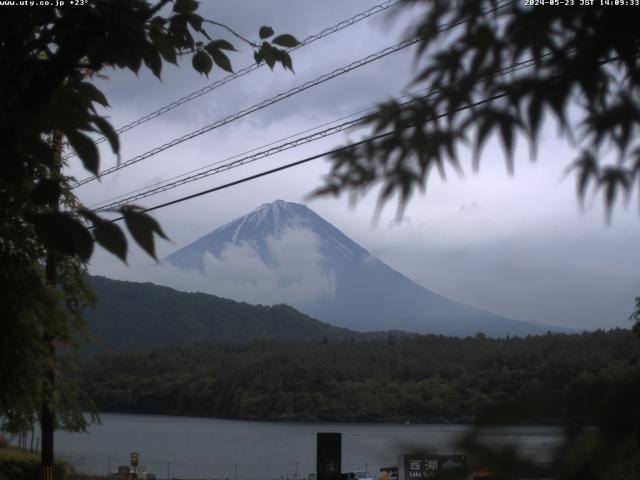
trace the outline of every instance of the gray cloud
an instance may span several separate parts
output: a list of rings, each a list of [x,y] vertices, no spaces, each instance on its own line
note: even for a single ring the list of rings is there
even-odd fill
[[[499,144],[492,140],[486,146],[479,175],[471,174],[468,150],[460,150],[466,178],[451,175],[446,182],[431,178],[425,196],[415,196],[403,214],[412,221],[396,221],[393,205],[385,207],[377,227],[371,225],[377,190],[373,189],[353,210],[345,197],[316,199],[308,205],[375,255],[426,287],[451,298],[509,316],[577,327],[626,325],[634,297],[640,295],[638,210],[617,208],[611,228],[604,225],[602,206],[596,202],[580,215],[573,180],[558,180],[577,152],[556,137],[552,127],[545,124],[536,165],[528,163],[528,147],[522,143],[516,151],[516,176],[507,176]],[[403,91],[411,77],[411,54],[392,56],[245,119],[207,134],[77,191],[83,201],[93,203],[172,176],[352,112]],[[367,22],[294,53],[295,74],[263,68],[122,136],[123,160],[400,40],[405,18],[390,26],[379,19]],[[157,267],[134,247],[130,268],[123,267],[112,257],[100,251],[92,261],[91,271],[125,279],[155,281],[186,290],[201,290],[248,301],[262,301],[275,293],[280,301],[293,302],[319,285],[330,291],[331,282],[313,267],[313,259],[294,255],[293,245],[287,245],[285,266],[277,275],[268,271],[247,246],[227,250],[225,259],[208,259],[208,275],[220,281],[203,286],[202,278]],[[300,201],[320,184],[329,167],[326,162],[319,161],[153,213],[174,242],[159,242],[159,256],[165,255],[260,205],[278,198]],[[258,2],[203,2],[206,16],[229,24],[249,36],[263,23],[303,38],[379,2]],[[185,68],[167,67],[161,83],[143,71],[140,76],[106,71],[111,79],[99,82],[113,106],[107,113],[118,126],[222,77],[218,71],[208,80],[194,73],[185,58]],[[141,201],[147,206],[228,182],[341,144],[362,134],[350,132]],[[237,67],[252,62],[248,47],[232,58]],[[83,178],[86,174],[72,161],[71,172]],[[105,166],[116,163],[103,147]],[[289,287],[281,285],[279,278],[289,278]],[[253,279],[253,284],[240,276],[241,271]],[[297,272],[310,275],[295,281]]]
[[[320,245],[317,236],[308,230],[298,229],[289,229],[278,238],[267,238],[267,245],[274,264],[266,264],[252,245],[245,243],[238,245],[229,244],[221,253],[219,257],[206,253],[204,257],[204,272],[188,271],[181,270],[166,264],[152,264],[136,261],[131,269],[121,266],[100,272],[110,277],[137,281],[148,281],[185,291],[199,291],[237,300],[258,304],[297,303],[309,302],[323,296],[333,296],[335,288],[332,276],[321,267],[321,258]]]

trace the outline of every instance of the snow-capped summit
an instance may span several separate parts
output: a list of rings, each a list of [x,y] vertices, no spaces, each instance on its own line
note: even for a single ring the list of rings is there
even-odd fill
[[[203,270],[203,255],[207,252],[219,258],[224,248],[230,245],[246,244],[257,250],[262,260],[269,263],[273,261],[267,241],[281,239],[284,234],[293,230],[303,230],[311,232],[318,237],[323,256],[330,258],[336,257],[342,261],[352,262],[370,254],[306,206],[302,204],[286,202],[282,200],[277,200],[271,203],[265,203],[244,216],[236,219],[220,227],[189,245],[166,257],[166,261],[173,266],[187,270]]]
[[[321,273],[313,278],[331,282],[331,288],[322,287],[317,295],[303,299],[279,299],[316,318],[336,325],[362,331],[389,330],[464,336],[481,332],[495,336],[536,334],[558,329],[545,325],[514,320],[468,306],[443,297],[417,284],[377,259],[305,205],[277,200],[262,205],[249,213],[220,227],[167,257],[164,262],[180,269],[205,272],[205,256],[209,254],[225,262],[225,253],[235,249],[236,260],[247,252],[259,256],[263,270],[267,269],[280,279],[281,293],[304,276],[305,268]],[[245,268],[248,282],[252,282],[252,270]],[[229,270],[236,276],[240,268],[233,268]]]

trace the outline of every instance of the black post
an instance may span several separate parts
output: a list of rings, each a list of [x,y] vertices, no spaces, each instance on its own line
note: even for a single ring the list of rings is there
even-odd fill
[[[53,394],[55,379],[55,373],[52,366],[48,363],[43,394],[44,395],[41,416],[41,429],[42,445],[41,454],[42,480],[53,480],[54,450],[54,432],[55,418],[51,403],[53,399]],[[55,286],[57,278],[56,263],[53,253],[49,253],[47,257],[46,268],[46,275],[47,281],[50,285]],[[55,354],[55,348],[50,334],[45,329],[45,340],[48,344],[49,352],[49,360],[53,358]]]
[[[42,480],[53,480],[54,450],[54,430],[55,418],[51,403],[53,396],[53,387],[55,379],[55,375],[53,368],[49,368],[47,374],[47,378],[44,395],[41,417],[41,427],[42,447],[41,452]],[[49,339],[49,346],[51,350],[51,355],[54,356],[54,348],[53,344]]]
[[[317,433],[317,465],[316,469],[317,475],[317,480],[339,480],[341,471],[341,433]]]
[[[55,356],[55,347],[53,339],[45,323],[44,328],[44,338],[47,344],[49,351],[49,355],[46,361],[46,376],[43,393],[43,400],[41,416],[41,435],[42,439],[41,458],[41,476],[42,480],[54,480],[54,441],[55,415],[52,405],[55,382],[55,372],[52,363]],[[50,250],[47,255],[45,270],[47,283],[54,289],[57,283],[57,269],[55,253]],[[61,159],[62,137],[59,132],[53,132],[51,144],[56,162],[56,167],[59,173]],[[58,209],[59,199],[56,199],[53,208]]]

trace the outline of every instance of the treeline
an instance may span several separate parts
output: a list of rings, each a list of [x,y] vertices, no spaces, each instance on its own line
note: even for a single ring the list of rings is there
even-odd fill
[[[590,422],[616,381],[638,375],[640,371],[640,342],[628,329],[578,334],[552,334],[523,338],[493,339],[480,335],[463,339],[437,336],[420,336],[409,339],[390,336],[385,342],[361,342],[289,344],[262,342],[241,346],[196,345],[189,347],[167,347],[145,352],[110,353],[81,359],[80,379],[85,389],[92,392],[99,411],[204,416],[255,420],[405,422],[469,422],[491,411],[511,416],[508,422],[552,422],[570,415],[581,415],[581,422]],[[524,399],[529,410],[524,412],[521,401],[513,412],[506,405]]]

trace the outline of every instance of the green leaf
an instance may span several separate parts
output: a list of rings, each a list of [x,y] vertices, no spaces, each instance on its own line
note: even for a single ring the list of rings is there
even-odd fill
[[[113,222],[103,221],[102,222],[95,224],[94,235],[95,240],[103,247],[126,263],[127,251],[127,240],[121,228]]]
[[[34,203],[38,205],[49,206],[53,206],[58,202],[61,192],[61,186],[59,182],[53,179],[43,179],[37,183],[31,193],[31,198]]]
[[[263,26],[259,29],[259,33],[260,39],[264,39],[269,37],[273,35],[274,33],[273,29],[271,27],[267,26]]]
[[[161,32],[151,31],[149,35],[151,40],[164,60],[168,62],[173,64],[177,64],[177,59],[175,47],[171,38],[171,37],[166,34]]]
[[[209,45],[214,48],[220,49],[224,50],[237,51],[233,45],[229,42],[223,39],[217,39],[219,40],[215,40],[211,41]]]
[[[159,80],[162,68],[162,61],[160,53],[158,47],[154,44],[149,42],[145,42],[145,47],[143,51],[143,57],[145,65],[147,66]]]
[[[265,61],[272,70],[276,61],[276,55],[272,46],[267,42],[263,42],[262,46],[260,51]]]
[[[479,166],[480,158],[482,149],[492,128],[494,124],[492,119],[486,117],[481,120],[483,122],[478,125],[476,135],[473,158],[473,167],[474,171],[479,171]]]
[[[152,257],[157,260],[155,252],[154,233],[163,238],[168,240],[157,221],[147,214],[141,212],[139,207],[131,206],[123,206],[120,210],[125,219],[125,222],[129,231],[140,247]]]
[[[514,150],[514,134],[513,127],[514,123],[508,121],[508,119],[502,119],[499,123],[500,134],[502,142],[506,157],[508,173],[513,176],[514,170],[513,162]]]
[[[590,152],[583,150],[578,158],[565,170],[565,174],[569,173],[573,170],[577,170],[577,195],[581,208],[583,208],[586,195],[587,189],[591,180],[597,183],[599,172],[599,168],[597,158]]]
[[[272,43],[283,47],[292,48],[298,46],[300,43],[295,37],[289,34],[282,34],[272,39]]]
[[[256,64],[260,64],[263,60],[264,58],[261,52],[259,51],[254,51],[254,59],[256,62]]]
[[[615,166],[609,166],[604,168],[598,180],[598,187],[604,186],[605,220],[608,225],[610,223],[612,210],[617,194],[619,187],[627,196],[627,201],[630,185],[629,177],[626,171]]]
[[[83,208],[79,213],[92,222],[93,226],[93,235],[95,240],[108,251],[116,256],[126,263],[127,251],[127,240],[121,228],[113,222],[102,218],[96,214]]]
[[[110,106],[106,98],[102,92],[94,85],[88,82],[78,82],[75,86],[76,90],[80,93],[85,95],[92,101],[98,103],[104,107],[108,107]]]
[[[176,0],[173,9],[174,12],[180,14],[189,14],[197,10],[199,6],[199,2],[195,0]]]
[[[187,20],[194,30],[199,32],[203,30],[202,29],[203,18],[199,15],[192,13],[187,16]]]
[[[117,154],[119,153],[119,138],[113,127],[107,120],[99,116],[95,115],[90,117],[91,121],[98,129],[102,134],[109,142],[113,152]]]
[[[195,70],[202,74],[208,76],[209,71],[210,72],[213,65],[213,62],[210,56],[203,50],[198,50],[194,55],[192,59],[192,64]]]
[[[184,49],[189,50],[194,48],[195,42],[188,27],[186,17],[183,15],[176,15],[171,18],[171,21],[168,30],[169,36],[174,47],[179,50]]]
[[[93,140],[86,135],[76,130],[65,131],[65,135],[69,143],[76,152],[78,156],[82,161],[85,168],[95,175],[98,175],[99,165],[99,155],[98,150]]]
[[[92,237],[84,225],[67,213],[59,212],[52,212],[35,216],[31,219],[36,229],[36,233],[45,246],[63,255],[78,256],[82,262],[87,262],[92,255],[94,242]]]
[[[213,46],[212,45],[213,41],[204,48],[209,54],[212,58],[216,65],[225,71],[233,73],[232,65],[228,57],[219,49]]]
[[[290,55],[285,51],[281,49],[273,48],[273,52],[276,58],[276,60],[280,62],[285,70],[288,68],[289,70],[293,71],[292,61]]]
[[[542,110],[542,100],[537,93],[531,96],[528,108],[528,119],[531,135],[533,137],[534,143],[537,139],[540,125]]]

